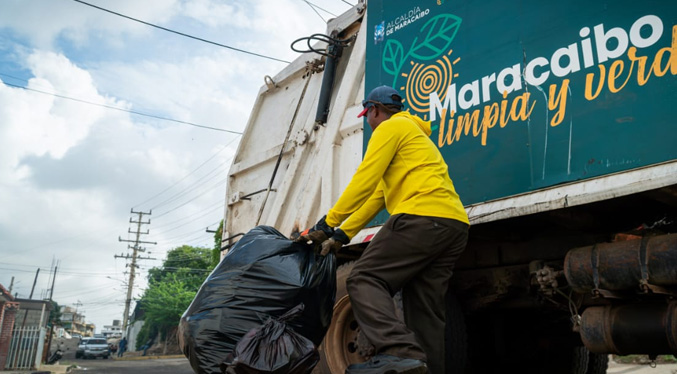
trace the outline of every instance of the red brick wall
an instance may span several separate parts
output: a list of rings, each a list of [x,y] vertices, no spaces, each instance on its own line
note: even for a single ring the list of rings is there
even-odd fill
[[[19,306],[18,303],[8,302],[0,305],[1,310],[0,313],[4,317],[1,318],[2,324],[0,327],[0,370],[4,370],[7,358],[15,320],[15,316]]]

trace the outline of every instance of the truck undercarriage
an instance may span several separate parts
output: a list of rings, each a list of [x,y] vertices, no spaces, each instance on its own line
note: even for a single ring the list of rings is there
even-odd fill
[[[675,185],[603,201],[471,226],[469,245],[458,263],[450,286],[447,309],[447,372],[487,373],[502,372],[509,368],[522,372],[605,373],[609,354],[646,354],[653,358],[657,355],[677,354],[677,273],[677,198]],[[366,244],[346,248],[340,253],[339,284],[334,320],[323,345],[323,361],[319,367],[324,372],[342,371],[349,363],[361,361],[374,354],[373,348],[360,333],[352,314],[344,283],[354,260]]]

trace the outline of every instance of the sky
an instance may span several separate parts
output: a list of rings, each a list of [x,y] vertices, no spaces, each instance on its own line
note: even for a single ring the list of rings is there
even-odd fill
[[[133,240],[139,211],[152,214],[143,216],[141,240],[158,243],[142,245],[146,248],[139,263],[133,296],[138,299],[146,286],[148,269],[161,265],[168,251],[182,245],[213,247],[213,233],[224,214],[227,174],[252,107],[266,75],[273,76],[300,55],[289,47],[295,39],[326,31],[326,21],[350,9],[358,0],[88,0],[84,2],[155,25],[222,45],[216,45],[163,30],[72,0],[2,0],[0,7],[0,284],[20,298],[51,298],[59,304],[76,308],[101,332],[102,327],[123,318],[129,271],[127,259],[114,257],[132,254],[125,240]]]

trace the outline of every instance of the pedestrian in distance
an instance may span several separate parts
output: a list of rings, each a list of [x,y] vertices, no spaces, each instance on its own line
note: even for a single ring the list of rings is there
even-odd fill
[[[120,341],[118,345],[118,354],[117,352],[118,357],[123,357],[124,353],[126,350],[127,345],[127,341],[126,337],[123,337]]]
[[[153,340],[152,338],[148,340],[141,348],[143,351],[142,357],[147,355],[147,350],[152,346]]]
[[[365,117],[373,132],[367,146],[363,160],[349,183],[333,207],[305,234],[298,238],[298,242],[312,242],[322,255],[339,250],[384,208],[391,215],[356,262],[346,282],[355,317],[363,333],[376,348],[376,355],[365,363],[349,365],[346,374],[396,373],[403,374],[445,374],[445,297],[454,266],[466,246],[469,227],[467,214],[448,174],[448,167],[439,150],[429,137],[432,132],[430,123],[403,110],[402,98],[396,90],[386,85],[373,89],[362,103],[364,109],[357,117]],[[392,298],[400,290],[402,294],[405,324],[398,319]]]

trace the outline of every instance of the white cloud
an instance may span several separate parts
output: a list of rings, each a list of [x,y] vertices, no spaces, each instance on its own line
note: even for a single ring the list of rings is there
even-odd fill
[[[27,297],[38,265],[42,270],[35,294],[39,296],[51,280],[46,270],[54,260],[61,260],[54,296],[56,301],[69,306],[80,300],[88,318],[99,327],[121,317],[125,292],[119,282],[106,277],[125,278],[125,260],[112,257],[129,251],[117,237],[128,238],[130,208],[146,211],[153,209],[147,240],[159,242],[157,246],[149,246],[150,256],[159,258],[171,248],[183,244],[211,246],[214,238],[204,230],[222,217],[226,175],[237,145],[236,135],[141,116],[9,86],[0,81],[0,240],[0,282],[7,288],[12,276],[16,277],[14,290]],[[285,64],[167,33],[72,1],[32,0],[3,0],[3,10],[0,14],[0,73],[23,77],[28,81],[17,81],[0,74],[2,81],[95,103],[236,131],[243,130],[265,75],[275,75]],[[305,2],[289,0],[232,1],[124,0],[112,2],[90,1],[124,14],[241,49],[291,61],[299,55],[288,48],[292,40],[325,30],[323,22]],[[348,7],[340,2],[315,0],[323,7],[338,13]],[[143,288],[146,269],[162,262],[145,260],[136,281]]]
[[[3,0],[3,10],[0,14],[0,24],[9,28],[14,32],[29,39],[31,44],[39,48],[50,48],[57,37],[63,37],[79,46],[88,43],[91,37],[104,34],[115,39],[123,34],[136,35],[143,35],[153,31],[144,25],[82,4],[71,1],[65,1],[58,4],[51,0]],[[165,22],[177,13],[180,9],[178,0],[154,0],[146,2],[141,2],[133,0],[119,0],[112,3],[92,0],[87,2],[149,22]]]

